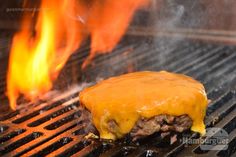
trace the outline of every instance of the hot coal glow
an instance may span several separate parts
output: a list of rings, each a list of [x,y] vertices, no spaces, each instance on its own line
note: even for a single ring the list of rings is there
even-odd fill
[[[10,101],[10,105],[12,109],[16,109],[16,102],[20,94],[24,95],[29,100],[33,101],[51,89],[55,80],[71,54],[79,47],[81,42],[86,36],[91,35],[91,51],[89,56],[84,63],[82,68],[86,67],[91,61],[96,54],[110,52],[116,45],[124,34],[135,11],[139,8],[147,4],[149,0],[121,0],[117,1],[109,0],[94,0],[89,2],[89,3],[83,0],[42,0],[40,10],[33,33],[28,28],[33,21],[31,17],[26,14],[22,20],[21,30],[14,35],[10,55],[7,80],[7,95]]]

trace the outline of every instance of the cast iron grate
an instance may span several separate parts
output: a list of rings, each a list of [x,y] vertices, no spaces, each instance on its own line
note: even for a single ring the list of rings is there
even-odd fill
[[[179,140],[171,146],[166,140],[161,140],[157,134],[140,141],[139,145],[133,143],[121,141],[115,143],[101,142],[84,138],[87,133],[87,125],[86,120],[82,115],[82,110],[77,96],[81,88],[76,87],[61,94],[56,94],[49,100],[40,102],[36,104],[27,104],[19,110],[6,113],[0,116],[0,156],[56,156],[60,157],[71,156],[100,156],[104,157],[137,156],[143,157],[162,156],[234,156],[236,148],[236,122],[236,95],[235,91],[236,77],[236,46],[222,45],[196,41],[181,41],[177,44],[169,39],[156,40],[139,38],[132,39],[128,39],[123,42],[115,49],[113,53],[96,57],[92,65],[87,68],[80,80],[94,81],[96,77],[106,77],[125,73],[130,71],[147,70],[165,70],[187,74],[203,82],[206,88],[208,95],[211,101],[207,111],[207,116],[205,120],[207,127],[217,127],[225,129],[229,135],[229,144],[227,150],[209,151],[205,151],[201,149],[199,144],[185,145]],[[79,53],[75,53],[65,67],[67,70],[74,66],[78,68],[82,63],[88,53],[89,48],[85,46]],[[187,133],[193,138],[198,138],[198,134],[193,134]],[[82,73],[78,69],[76,73]]]

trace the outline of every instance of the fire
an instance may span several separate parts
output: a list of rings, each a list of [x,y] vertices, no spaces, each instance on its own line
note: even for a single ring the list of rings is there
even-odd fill
[[[122,0],[118,1],[108,0],[97,0],[88,2],[81,0],[42,0],[40,10],[34,30],[27,29],[33,22],[30,16],[26,15],[22,22],[22,29],[14,35],[10,56],[7,80],[7,94],[9,98],[11,108],[16,110],[16,101],[21,94],[32,101],[38,98],[43,94],[51,89],[53,85],[53,82],[57,77],[70,55],[79,47],[82,40],[87,34],[91,34],[91,51],[90,55],[84,63],[83,68],[87,65],[96,54],[109,52],[115,47],[125,32],[136,9],[146,4],[148,0]]]
[[[148,0],[104,0],[102,4],[101,1],[95,1],[95,3],[91,9],[91,15],[89,19],[88,20],[88,26],[91,33],[91,51],[90,55],[84,63],[83,66],[84,67],[91,62],[91,59],[98,53],[106,53],[111,51],[116,45],[124,34],[135,11],[138,7],[145,6],[148,2]]]

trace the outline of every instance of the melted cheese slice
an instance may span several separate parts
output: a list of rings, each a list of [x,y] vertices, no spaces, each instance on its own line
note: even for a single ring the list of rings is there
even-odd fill
[[[166,114],[177,116],[186,114],[193,120],[193,124],[191,130],[205,135],[205,126],[203,122],[208,102],[203,85],[190,77],[184,75],[171,73],[163,71],[159,72],[153,72],[145,71],[143,72],[136,72],[110,78],[101,82],[96,85],[83,90],[80,94],[80,102],[91,112],[94,125],[98,129],[101,138],[108,139],[115,139],[120,138],[131,131],[137,121],[141,117],[150,118],[157,115]],[[111,127],[109,123],[111,120],[116,123],[115,127],[111,132]]]

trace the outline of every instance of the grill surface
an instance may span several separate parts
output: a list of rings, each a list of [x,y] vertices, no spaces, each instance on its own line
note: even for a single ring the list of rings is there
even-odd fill
[[[45,101],[41,101],[35,104],[25,103],[24,105],[20,105],[20,109],[16,111],[8,111],[0,116],[0,156],[57,156],[61,157],[72,156],[101,156],[105,157],[136,156],[144,157],[159,156],[193,156],[197,155],[202,156],[235,156],[236,144],[236,102],[235,84],[236,82],[236,47],[202,42],[181,40],[178,42],[174,42],[170,39],[161,39],[154,40],[150,38],[137,38],[127,37],[116,48],[113,53],[96,57],[92,65],[91,65],[82,73],[79,67],[88,53],[89,49],[85,44],[78,52],[73,55],[61,74],[58,82],[58,88],[63,84],[60,80],[64,80],[68,78],[68,74],[77,74],[77,76],[69,81],[70,83],[74,80],[87,81],[95,81],[95,78],[105,78],[109,76],[117,75],[131,71],[150,70],[166,70],[190,75],[200,81],[205,85],[209,99],[211,99],[207,112],[207,116],[205,120],[207,127],[217,127],[225,129],[229,135],[229,144],[227,150],[217,151],[204,151],[200,149],[200,145],[195,144],[186,146],[179,141],[172,145],[166,144],[165,140],[160,140],[159,136],[155,135],[142,140],[138,145],[128,142],[121,141],[114,143],[103,142],[88,140],[84,138],[88,126],[83,116],[77,95],[82,88],[76,87],[71,88],[62,94],[56,94],[49,100]],[[4,92],[5,80],[3,76],[1,83],[1,92]],[[198,138],[197,134],[189,134],[194,138]],[[2,104],[6,100],[3,97]],[[64,81],[64,85],[69,83]]]

